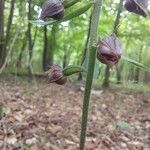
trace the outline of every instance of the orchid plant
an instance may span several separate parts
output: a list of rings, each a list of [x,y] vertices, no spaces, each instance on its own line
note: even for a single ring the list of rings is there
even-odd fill
[[[92,83],[93,79],[93,75],[96,57],[99,61],[99,62],[103,63],[112,67],[113,66],[117,64],[121,57],[122,51],[123,50],[122,45],[119,40],[114,33],[109,36],[106,37],[99,41],[98,42],[97,34],[99,23],[100,14],[102,5],[102,0],[94,0],[93,2],[89,2],[83,6],[66,14],[64,9],[67,9],[72,6],[81,1],[82,0],[65,0],[62,2],[59,0],[46,0],[42,8],[42,12],[40,18],[40,19],[45,20],[42,22],[38,20],[34,21],[29,21],[34,24],[46,25],[50,25],[56,23],[60,23],[64,21],[69,20],[82,14],[88,10],[90,8],[92,8],[91,22],[88,48],[89,56],[88,54],[89,60],[88,65],[88,69],[86,70],[79,66],[74,66],[72,65],[67,67],[63,69],[60,66],[56,65],[52,66],[50,70],[47,72],[48,76],[49,83],[54,82],[62,85],[67,82],[67,76],[69,76],[75,73],[83,72],[87,72],[86,82],[83,102],[81,127],[80,142],[79,148],[80,150],[84,150],[85,141],[87,125],[88,114],[90,98]],[[127,11],[128,10],[129,11],[145,17],[147,16],[147,0],[123,0],[125,1],[124,5]],[[125,60],[137,66],[138,67],[145,69],[146,71],[150,71],[150,69],[144,66],[144,65],[133,60],[125,57],[123,57]],[[54,19],[49,19],[49,18],[53,18]]]

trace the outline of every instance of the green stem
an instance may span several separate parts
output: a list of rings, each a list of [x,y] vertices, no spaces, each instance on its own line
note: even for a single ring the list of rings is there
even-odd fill
[[[85,141],[87,125],[88,113],[89,104],[91,92],[92,83],[93,79],[93,75],[95,63],[96,51],[96,47],[94,46],[97,41],[97,33],[99,21],[100,12],[102,4],[102,0],[95,0],[94,8],[92,14],[91,23],[90,32],[89,49],[89,57],[88,72],[86,80],[86,83],[84,97],[83,103],[82,116],[81,130],[80,139],[80,150],[84,150]]]

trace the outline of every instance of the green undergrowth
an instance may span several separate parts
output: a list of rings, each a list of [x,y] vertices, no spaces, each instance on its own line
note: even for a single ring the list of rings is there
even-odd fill
[[[150,92],[150,84],[138,83],[134,83],[124,82],[126,83],[118,84],[113,84],[113,87],[119,90],[123,91],[127,90],[125,91],[136,92]]]
[[[109,88],[107,88],[108,90],[124,92],[150,92],[150,84],[146,83],[148,84],[142,83],[134,83],[125,81],[120,84],[116,84],[115,82],[111,82]],[[32,79],[28,76],[24,75],[26,76],[19,76],[12,74],[10,74],[4,73],[0,75],[0,81],[1,83],[6,81],[10,82],[8,81],[15,82],[17,84],[25,83],[34,84],[35,82],[40,83],[45,83],[46,85],[47,81],[46,83],[46,78],[38,78],[36,77]],[[74,85],[78,85],[83,86],[85,81],[84,79],[81,81],[77,81],[77,76],[74,76],[70,78],[69,77],[68,82],[69,82],[73,85],[74,83]],[[97,90],[101,90],[102,88],[102,81],[96,80],[94,80],[93,84],[93,88]]]
[[[140,83],[134,83],[125,81],[120,84],[116,84],[115,82],[111,82],[109,88],[104,88],[106,89],[115,91],[116,90],[122,92],[126,92],[124,91],[131,92],[136,92],[134,93],[139,92],[150,92],[150,84],[143,83],[139,82]],[[102,82],[99,82],[95,80],[93,86],[93,88],[98,89],[96,90],[101,89],[102,89]]]

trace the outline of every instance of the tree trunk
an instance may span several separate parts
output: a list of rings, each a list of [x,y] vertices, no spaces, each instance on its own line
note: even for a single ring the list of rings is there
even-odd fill
[[[47,30],[47,26],[44,26],[44,44],[43,48],[44,46],[43,53],[43,71],[47,71],[47,57],[46,59],[48,46],[47,43],[48,43]]]
[[[117,37],[118,33],[118,26],[120,22],[120,20],[123,4],[123,0],[120,0],[119,6],[118,9],[116,18],[114,24],[114,29],[113,30],[115,31],[113,31],[116,35]],[[108,66],[106,66],[105,71],[105,77],[103,83],[103,87],[106,87],[104,88],[109,87],[109,83],[110,71],[110,67]],[[116,67],[117,77],[117,82],[120,82],[121,80],[121,76],[120,71],[118,67]]]
[[[21,67],[22,57],[26,47],[27,43],[27,42],[26,38],[25,38],[22,45],[21,50],[19,54],[18,59],[16,63],[16,67],[18,68]]]
[[[25,32],[25,36],[22,43],[23,43],[21,48],[19,49],[21,50],[18,57],[16,64],[17,69],[18,68],[21,67],[21,63],[23,55],[23,51],[24,52],[27,45],[27,40],[26,35],[28,32],[29,31]],[[32,46],[31,49],[33,50],[34,45],[36,40],[37,34],[37,25],[36,27],[33,40],[32,42]]]
[[[29,56],[29,62],[28,66],[29,72],[28,72],[30,77],[32,77],[32,58],[33,52],[32,47],[33,49],[32,44],[32,38],[31,29],[31,25],[32,24],[28,23],[28,42]],[[31,6],[32,0],[29,0],[28,3],[28,20],[32,19],[31,18]]]
[[[43,70],[46,71],[50,68],[51,65],[52,67],[53,63],[54,56],[54,52],[56,45],[56,35],[58,27],[58,25],[53,25],[51,31],[50,37],[48,39],[47,31],[48,33],[46,26],[44,29],[44,43],[43,58]]]
[[[9,58],[13,49],[14,45],[17,40],[18,39],[21,28],[17,28],[17,29],[16,33],[15,33],[12,41],[9,47],[9,50],[7,54],[4,62],[0,69],[0,75],[2,72],[5,68],[7,64]]]
[[[64,50],[63,63],[63,67],[64,69],[67,65],[67,52],[66,45],[64,45]]]
[[[120,20],[121,16],[120,16],[122,11],[123,3],[124,0],[120,0],[118,11],[116,19],[114,26],[114,32],[116,35],[117,37],[118,33],[118,27]],[[121,71],[119,66],[116,66],[116,74],[117,80],[117,84],[120,84],[121,82]]]
[[[5,60],[7,53],[7,45],[9,41],[10,34],[12,23],[14,10],[15,0],[11,0],[11,6],[9,16],[7,25],[6,36],[3,47],[0,60],[1,60],[0,65],[1,68],[2,66],[5,61]]]
[[[2,64],[3,51],[4,41],[4,0],[0,0],[0,67]]]
[[[135,79],[134,79],[136,84],[137,83],[139,82],[140,69],[138,68],[136,68],[136,69],[135,73],[136,71],[135,75]],[[141,62],[142,56],[143,46],[142,46],[139,52],[139,56],[138,61]]]
[[[87,53],[89,40],[90,34],[91,21],[92,15],[91,13],[89,20],[88,31],[86,40],[85,45],[82,56],[81,65],[82,66],[85,60]],[[79,81],[83,80],[82,79],[82,73],[79,73],[78,80]]]
[[[11,0],[11,6],[8,20],[7,28],[5,42],[5,47],[4,48],[6,49],[4,49],[6,52],[8,41],[9,43],[10,34],[12,23],[14,10],[15,0]]]
[[[53,25],[50,38],[49,43],[49,47],[48,45],[49,49],[49,56],[48,54],[49,57],[47,59],[48,64],[51,66],[53,65],[54,57],[54,53],[56,45],[56,35],[58,27],[58,25]]]
[[[144,80],[145,84],[149,84],[150,82],[150,76],[149,72],[144,72]]]
[[[123,6],[123,1],[125,0],[120,0],[120,2],[118,8],[117,14],[114,25],[114,31],[113,31],[116,35],[117,37],[118,35],[118,27],[120,22],[121,14]]]
[[[116,74],[117,80],[117,84],[120,84],[121,82],[121,67],[117,66],[116,67]]]
[[[109,87],[109,83],[110,71],[110,67],[108,66],[106,66],[105,73],[105,77],[102,85],[104,88],[108,88]]]

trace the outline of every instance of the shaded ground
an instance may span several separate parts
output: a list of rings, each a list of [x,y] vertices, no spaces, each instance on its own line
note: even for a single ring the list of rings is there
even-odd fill
[[[0,86],[0,104],[4,108],[0,123],[0,149],[5,150],[78,150],[80,130],[81,111],[83,94],[84,88],[77,84],[68,83],[64,86],[60,86],[53,84],[48,85],[45,83],[40,82],[35,84],[24,82],[17,84],[12,81],[3,81]],[[88,123],[86,146],[86,150],[150,150],[150,93],[144,93],[140,92],[136,93],[132,93],[128,91],[110,90],[112,91],[93,90],[92,93]]]

